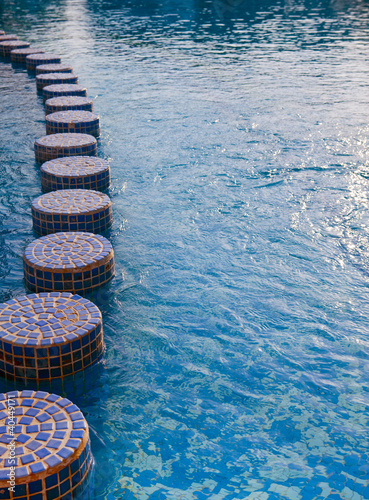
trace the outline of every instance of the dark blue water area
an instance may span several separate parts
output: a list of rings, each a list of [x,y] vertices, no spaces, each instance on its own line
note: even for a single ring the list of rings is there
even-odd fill
[[[0,27],[70,61],[101,116],[102,132],[98,155],[111,160],[114,222],[110,237],[116,253],[117,273],[110,285],[89,297],[103,310],[106,352],[103,364],[57,389],[81,407],[89,424],[95,462],[95,499],[270,500],[369,499],[368,449],[369,315],[369,137],[369,1],[319,0],[197,0],[159,1],[81,0],[1,1]],[[41,193],[39,167],[34,163],[33,140],[45,134],[44,105],[36,93],[34,78],[21,69],[0,63],[0,215],[0,301],[24,293],[22,258],[24,247],[33,239],[30,202]]]

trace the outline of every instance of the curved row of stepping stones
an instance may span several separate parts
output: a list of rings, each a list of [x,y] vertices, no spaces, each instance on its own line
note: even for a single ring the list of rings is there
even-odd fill
[[[26,246],[23,259],[26,288],[33,293],[0,304],[0,374],[7,378],[36,384],[73,375],[99,361],[104,351],[102,316],[96,305],[81,296],[110,281],[114,274],[114,251],[109,241],[99,233],[106,231],[112,224],[112,206],[110,198],[101,192],[110,186],[110,166],[106,161],[96,157],[97,149],[96,137],[100,134],[99,117],[93,113],[93,101],[87,97],[87,90],[79,84],[71,66],[63,63],[59,57],[45,52],[0,31],[0,56],[35,73],[37,90],[44,95],[47,135],[36,140],[34,145],[36,161],[41,164],[41,185],[45,193],[32,202],[33,231],[42,236]],[[0,498],[24,498],[28,500],[43,500],[75,498],[84,487],[93,462],[91,453],[87,423],[78,408],[66,398],[40,391],[25,390],[0,395]]]

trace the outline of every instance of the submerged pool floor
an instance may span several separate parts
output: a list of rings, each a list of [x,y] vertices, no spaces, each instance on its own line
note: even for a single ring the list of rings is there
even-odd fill
[[[0,6],[0,28],[57,55],[72,65],[100,117],[102,134],[98,142],[99,156],[111,162],[114,221],[110,237],[115,251],[116,276],[108,286],[88,296],[102,310],[107,351],[102,366],[55,390],[66,395],[82,409],[90,428],[95,467],[95,499],[270,500],[369,500],[368,395],[369,369],[369,200],[369,97],[368,76],[369,9],[363,2],[202,0],[190,1],[49,0],[33,2],[3,2]],[[22,252],[33,239],[31,201],[41,194],[40,168],[34,161],[33,142],[45,134],[45,115],[41,96],[37,98],[35,81],[25,71],[0,62],[0,302],[24,293]],[[1,392],[14,387],[0,380]]]

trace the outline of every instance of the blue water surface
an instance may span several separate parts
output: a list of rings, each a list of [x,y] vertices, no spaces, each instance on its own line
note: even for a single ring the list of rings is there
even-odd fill
[[[103,364],[59,389],[80,406],[89,423],[95,461],[95,499],[268,500],[369,499],[368,405],[369,359],[369,205],[368,196],[369,168],[369,3],[364,0],[61,0],[0,0],[0,28],[60,56],[74,67],[101,117],[100,156],[111,160],[114,223],[110,238],[116,253],[117,273],[111,285],[89,297],[102,309],[107,350]],[[24,293],[22,258],[24,247],[33,239],[30,202],[41,193],[39,169],[34,160],[33,140],[45,134],[44,108],[33,79],[26,71],[2,62],[0,66],[0,301]],[[13,386],[0,382],[3,391]]]

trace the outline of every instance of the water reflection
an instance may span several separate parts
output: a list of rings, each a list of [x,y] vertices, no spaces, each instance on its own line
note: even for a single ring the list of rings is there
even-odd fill
[[[9,2],[5,1],[0,1],[0,17],[2,24],[2,28],[7,31],[17,32],[17,34],[26,33],[29,37],[32,36],[32,32],[39,23],[39,19],[47,16],[51,24],[55,19],[63,20],[65,7],[67,0],[17,0],[14,2]]]
[[[95,10],[119,10],[123,11],[128,10],[134,15],[161,15],[176,14],[182,17],[197,15],[201,12],[205,15],[212,16],[216,13],[227,18],[240,19],[249,19],[258,15],[292,15],[301,16],[324,15],[328,16],[337,13],[353,12],[358,13],[368,11],[368,2],[360,0],[332,0],[328,1],[310,0],[180,0],[174,4],[168,0],[161,1],[149,0],[95,0],[87,3]]]
[[[360,18],[369,14],[368,2],[356,1],[352,2],[342,1],[321,2],[317,0],[288,0],[284,1],[268,0],[200,0],[172,2],[158,2],[151,0],[131,1],[93,0],[85,5],[87,10],[98,15],[101,11],[105,12],[104,20],[95,24],[95,36],[100,37],[100,33],[106,36],[109,32],[113,41],[129,42],[140,34],[140,43],[148,43],[160,46],[170,46],[177,38],[183,43],[187,37],[201,44],[208,41],[238,43],[237,51],[249,50],[250,43],[270,43],[280,45],[280,50],[290,48],[292,50],[314,47],[318,50],[335,42],[334,33],[339,33],[342,41],[360,37]],[[122,24],[122,15],[129,16],[130,22]]]

